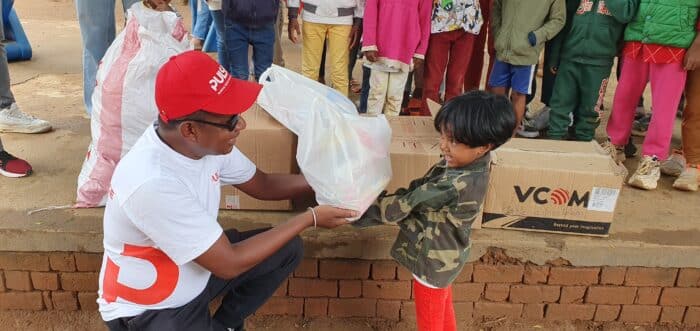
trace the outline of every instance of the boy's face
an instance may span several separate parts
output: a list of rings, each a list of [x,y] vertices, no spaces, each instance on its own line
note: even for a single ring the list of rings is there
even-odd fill
[[[440,137],[440,147],[449,168],[459,168],[470,164],[481,157],[490,150],[490,146],[471,147],[459,142],[455,141],[451,134],[447,133],[443,130]]]

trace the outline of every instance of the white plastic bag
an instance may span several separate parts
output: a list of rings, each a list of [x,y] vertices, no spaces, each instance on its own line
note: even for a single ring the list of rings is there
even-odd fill
[[[126,27],[116,38],[103,57],[96,76],[96,85],[92,98],[91,130],[92,138],[78,181],[76,208],[104,206],[115,166],[129,150],[149,125],[153,123],[157,115],[154,93],[156,76],[159,69],[170,57],[183,52],[189,48],[189,38],[182,19],[174,12],[158,12],[145,7],[142,2],[137,2],[128,11],[128,18]]]
[[[383,115],[375,117],[361,117],[351,101],[333,89],[286,69],[274,65],[260,76],[260,83],[264,86],[258,100],[259,105],[298,136],[297,160],[303,174],[316,193],[317,201],[322,204],[363,212],[369,207],[390,181],[392,175],[389,154],[391,130],[387,121]]]

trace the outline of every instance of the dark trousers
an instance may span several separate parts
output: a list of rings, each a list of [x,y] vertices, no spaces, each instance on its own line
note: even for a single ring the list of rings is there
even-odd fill
[[[242,329],[245,318],[252,314],[269,299],[280,285],[297,267],[303,257],[303,245],[300,237],[296,237],[268,258],[248,271],[231,280],[225,280],[212,275],[204,291],[189,303],[181,307],[161,310],[149,310],[138,316],[113,320],[106,323],[110,331],[141,330],[192,330],[225,331],[229,328],[236,330]],[[264,229],[242,232],[232,229],[225,232],[230,242],[234,244],[269,229]],[[209,304],[220,295],[225,295],[221,305],[212,318],[209,311]]]
[[[431,34],[425,62],[424,75],[423,108],[427,112],[427,99],[432,99],[433,101],[440,102],[439,91],[440,86],[444,78],[446,83],[445,94],[445,103],[453,98],[462,94],[464,86],[464,81],[467,68],[470,63],[476,36],[461,29],[453,31]]]

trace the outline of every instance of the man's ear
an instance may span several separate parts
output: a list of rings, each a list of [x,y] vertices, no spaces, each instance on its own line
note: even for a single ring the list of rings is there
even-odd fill
[[[487,145],[479,147],[479,153],[483,155],[487,153],[493,149],[493,144],[487,144]]]
[[[191,122],[182,122],[178,127],[178,129],[182,137],[187,140],[193,142],[197,142],[198,140],[198,134],[197,127]]]

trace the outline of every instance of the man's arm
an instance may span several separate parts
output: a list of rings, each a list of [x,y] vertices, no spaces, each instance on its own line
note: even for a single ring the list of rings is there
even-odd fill
[[[298,42],[301,31],[300,26],[298,20],[299,10],[302,1],[298,0],[287,0],[288,14],[288,21],[289,19],[288,28],[288,39],[294,43]]]
[[[268,174],[263,172],[258,169],[253,177],[245,183],[234,186],[255,199],[264,200],[285,200],[294,198],[314,192],[306,180],[302,175]]]

